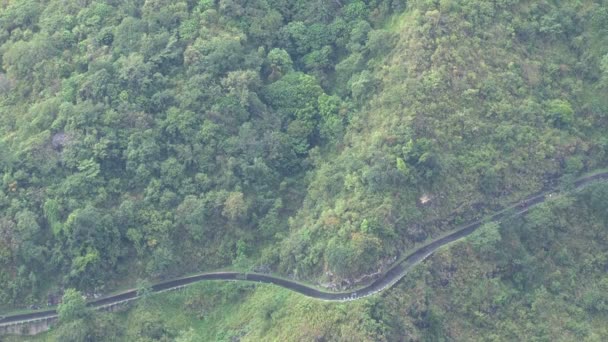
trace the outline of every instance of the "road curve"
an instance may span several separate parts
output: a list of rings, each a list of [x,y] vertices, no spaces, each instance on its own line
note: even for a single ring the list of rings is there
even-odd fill
[[[421,247],[393,264],[382,276],[365,287],[347,292],[328,292],[294,281],[265,274],[253,273],[225,272],[211,272],[176,279],[155,284],[152,287],[152,292],[157,293],[180,288],[197,282],[211,280],[238,281],[246,281],[273,284],[313,298],[329,301],[347,301],[359,299],[379,292],[392,286],[405,276],[408,271],[438,249],[450,243],[469,235],[485,222],[498,221],[506,216],[510,217],[522,215],[552,196],[558,189],[553,189],[546,192],[533,195],[509,207],[490,217],[460,227],[453,232],[435,240]],[[57,313],[55,309],[38,312],[8,316],[0,319],[0,327],[10,325],[27,323],[56,317]],[[137,299],[138,295],[135,288],[121,293],[87,302],[87,306],[96,309],[102,309],[112,305]],[[603,172],[580,178],[573,183],[574,190],[580,189],[592,182],[608,180],[608,172]]]

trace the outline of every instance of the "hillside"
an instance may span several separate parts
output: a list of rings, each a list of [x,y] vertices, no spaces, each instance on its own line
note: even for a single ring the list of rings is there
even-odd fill
[[[189,273],[223,268],[266,271],[331,288],[347,288],[368,279],[417,245],[558,183],[566,187],[577,175],[608,165],[608,3],[602,1],[367,1],[297,2],[284,0],[222,1],[18,1],[0,3],[0,174],[0,312],[43,304],[71,287],[90,295]],[[553,200],[525,217],[486,226],[482,232],[436,254],[386,294],[350,304],[321,303],[269,286],[202,284],[185,293],[154,296],[123,313],[67,320],[45,338],[80,341],[85,335],[96,340],[308,340],[470,340],[482,335],[487,340],[606,340],[607,224],[604,205],[608,190],[602,186]]]
[[[318,163],[304,203],[291,225],[292,231],[280,256],[280,265],[287,270],[295,269],[305,274],[328,270],[343,276],[364,273],[377,260],[395,253],[453,226],[450,222],[464,222],[542,189],[556,179],[605,164],[607,139],[603,131],[606,126],[606,87],[598,82],[601,74],[598,63],[606,53],[605,25],[591,19],[597,17],[596,8],[589,4],[576,8],[526,5],[506,2],[481,11],[475,1],[437,7],[413,2],[406,13],[395,20],[393,30],[400,34],[385,63],[377,67],[370,82],[376,89],[351,125],[340,150]],[[568,23],[553,23],[556,28],[548,33],[542,26],[548,18],[564,18]],[[430,196],[430,202],[423,205],[420,200],[423,195]],[[564,27],[568,24],[579,31],[573,32]]]

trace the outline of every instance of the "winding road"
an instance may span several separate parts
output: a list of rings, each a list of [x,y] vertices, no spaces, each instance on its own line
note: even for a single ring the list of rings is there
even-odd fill
[[[313,298],[329,301],[347,301],[354,300],[369,296],[391,287],[401,279],[415,266],[441,247],[467,236],[473,232],[485,222],[496,221],[500,222],[503,217],[512,217],[522,215],[559,192],[555,188],[545,192],[533,195],[515,204],[510,206],[491,216],[457,228],[451,233],[426,244],[396,262],[376,280],[364,287],[347,292],[327,292],[314,287],[290,280],[270,275],[257,273],[221,272],[211,272],[176,279],[155,284],[152,287],[152,292],[157,293],[181,288],[196,282],[211,280],[238,281],[246,281],[273,284]],[[28,323],[58,317],[55,309],[37,312],[7,316],[0,319],[0,327],[5,326]],[[124,292],[88,302],[87,306],[96,309],[102,309],[117,304],[134,300],[138,298],[137,290],[132,289]],[[580,178],[574,182],[573,189],[578,190],[591,183],[608,179],[608,172],[601,172]]]

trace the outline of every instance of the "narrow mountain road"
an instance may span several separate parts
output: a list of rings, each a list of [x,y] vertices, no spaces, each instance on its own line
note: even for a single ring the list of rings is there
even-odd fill
[[[543,193],[533,195],[515,204],[510,206],[488,218],[474,222],[458,228],[453,232],[435,240],[419,248],[410,254],[394,263],[382,276],[365,287],[347,292],[331,292],[320,290],[314,287],[290,280],[266,274],[230,272],[212,272],[195,275],[158,283],[152,286],[152,292],[157,293],[177,289],[197,282],[212,280],[235,281],[246,281],[273,284],[313,298],[329,301],[348,301],[363,298],[379,292],[391,287],[405,276],[407,272],[438,249],[450,243],[467,236],[473,232],[485,222],[496,221],[500,222],[503,217],[511,217],[523,215],[532,208],[540,204],[557,193],[557,189],[553,189]],[[53,309],[39,312],[7,316],[0,319],[0,327],[38,321],[44,319],[57,317],[57,311]],[[135,288],[121,293],[88,302],[87,306],[97,309],[102,309],[116,304],[138,299]],[[580,178],[574,182],[573,189],[578,190],[591,183],[599,181],[608,180],[608,172],[601,172]]]

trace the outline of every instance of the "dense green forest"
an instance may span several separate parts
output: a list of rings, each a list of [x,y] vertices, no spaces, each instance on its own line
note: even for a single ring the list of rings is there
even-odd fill
[[[375,35],[375,44],[387,43],[388,31],[372,29],[368,5],[357,1],[338,10],[337,3],[327,3],[324,11],[316,4],[259,1],[254,3],[224,2],[121,1],[84,3],[56,1],[17,1],[3,7],[1,19],[2,86],[4,91],[1,110],[3,190],[0,197],[2,237],[0,303],[17,304],[36,300],[55,286],[75,287],[88,292],[131,276],[143,278],[158,277],[233,265],[248,267],[254,264],[262,247],[279,245],[289,233],[287,218],[297,212],[306,193],[308,173],[314,169],[313,159],[340,142],[355,106],[350,97],[352,86],[341,81],[361,72],[378,53],[376,47],[367,46],[368,35]],[[357,51],[357,64],[335,73],[334,65],[352,52]],[[396,6],[389,2],[373,4],[377,22]],[[341,84],[340,95],[334,93],[334,84]]]
[[[0,3],[0,312],[42,304],[72,288],[89,295],[183,274],[221,268],[264,270],[333,288],[347,287],[364,280],[416,245],[556,183],[566,184],[583,172],[608,166],[608,3],[603,0],[560,1],[386,0],[290,1],[286,0],[112,1],[7,0]],[[151,341],[188,340],[306,340],[312,336],[327,340],[469,340],[480,334],[490,340],[608,339],[608,256],[607,187],[596,188],[551,202],[526,217],[484,227],[480,233],[431,258],[390,292],[352,304],[319,303],[270,286],[205,284],[184,293],[148,298],[121,315],[66,314],[53,337],[61,341],[102,340]]]
[[[605,209],[605,200],[608,195],[608,183],[575,195],[556,198],[534,210],[527,216],[506,221],[501,225],[489,224],[464,241],[442,250],[417,268],[394,288],[379,295],[348,303],[330,303],[308,298],[271,285],[244,285],[240,283],[201,283],[181,292],[146,297],[128,310],[115,314],[97,313],[93,316],[85,310],[53,331],[25,341],[80,341],[87,340],[133,341],[389,341],[605,341],[608,337],[608,277],[607,272],[608,214]]]

